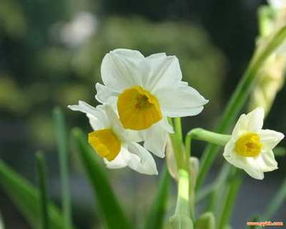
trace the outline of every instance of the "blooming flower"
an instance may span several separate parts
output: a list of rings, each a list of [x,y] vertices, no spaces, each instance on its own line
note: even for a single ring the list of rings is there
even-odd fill
[[[144,140],[144,146],[158,156],[163,158],[167,139],[168,133],[172,132],[172,127],[168,124],[167,117],[180,117],[198,115],[203,109],[203,105],[209,102],[202,97],[199,93],[185,82],[182,81],[182,75],[178,60],[175,56],[168,56],[164,53],[160,53],[145,57],[138,51],[125,49],[117,49],[106,54],[102,62],[101,69],[101,74],[104,85],[97,83],[96,86],[97,91],[96,98],[100,103],[110,103],[115,105],[121,122],[124,128],[141,131],[140,132]]]
[[[286,8],[286,0],[268,0],[268,3],[275,9],[279,9]]]
[[[90,124],[94,131],[88,134],[88,141],[98,155],[102,157],[108,168],[114,169],[118,168],[122,168],[127,166],[140,173],[151,175],[158,174],[155,161],[150,153],[144,148],[136,142],[140,141],[134,132],[123,128],[117,116],[109,105],[100,105],[95,108],[88,104],[80,100],[78,105],[72,105],[68,106],[71,110],[78,111],[85,113],[89,119]]]
[[[246,114],[241,115],[233,130],[231,138],[225,146],[224,153],[223,155],[227,161],[235,166],[244,170],[251,176],[256,179],[264,179],[264,172],[272,171],[278,168],[277,163],[274,157],[273,148],[285,137],[282,133],[271,130],[266,129],[262,129],[264,116],[264,110],[261,108],[256,108],[256,109],[246,115]]]

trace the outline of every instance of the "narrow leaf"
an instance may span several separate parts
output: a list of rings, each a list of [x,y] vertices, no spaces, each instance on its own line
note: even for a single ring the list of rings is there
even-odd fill
[[[71,213],[72,215],[71,206],[70,190],[69,185],[69,177],[68,160],[67,139],[66,128],[64,116],[62,111],[58,108],[55,108],[53,114],[54,118],[55,128],[56,139],[58,147],[58,152],[60,167],[61,188],[62,202],[62,208],[64,216],[64,221],[66,228],[70,227],[72,224],[72,220]]]
[[[163,227],[164,218],[166,210],[168,198],[170,183],[170,175],[169,175],[167,167],[164,167],[163,172],[160,179],[159,188],[158,190],[150,211],[146,219],[145,225],[144,228],[147,229],[159,229]]]
[[[95,152],[90,148],[81,130],[75,129],[73,132],[81,161],[92,186],[97,203],[100,211],[108,228],[111,229],[126,229],[130,228],[129,223],[124,214],[117,199],[112,190],[112,188],[108,181],[106,174],[102,166],[99,162],[95,156]]]
[[[40,204],[41,210],[42,228],[44,229],[48,229],[50,228],[49,224],[48,205],[47,185],[46,184],[46,164],[42,153],[40,152],[39,151],[36,155],[37,168],[38,180],[40,192]]]
[[[6,165],[1,159],[0,162],[0,184],[7,193],[24,216],[33,228],[37,229],[40,228],[41,223],[40,219],[40,207],[39,203],[40,199],[39,195],[39,191],[25,179],[18,174],[13,170]],[[64,229],[64,219],[59,210],[51,203],[48,204],[48,209],[50,220],[50,224],[51,228],[56,229]]]

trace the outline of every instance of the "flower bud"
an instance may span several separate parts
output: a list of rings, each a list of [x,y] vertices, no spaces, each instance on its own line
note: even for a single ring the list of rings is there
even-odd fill
[[[177,228],[184,229],[193,229],[193,223],[190,217],[186,215],[184,215],[178,214],[180,215],[175,215],[171,217],[169,221],[169,225],[171,229],[179,229]]]
[[[196,221],[195,226],[196,229],[215,229],[215,220],[214,216],[212,212],[208,212],[204,213],[204,214],[200,216],[200,218]]]

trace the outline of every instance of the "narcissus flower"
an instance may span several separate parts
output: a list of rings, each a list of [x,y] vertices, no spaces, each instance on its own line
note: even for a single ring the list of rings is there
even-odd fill
[[[123,128],[117,116],[109,105],[100,105],[95,108],[88,104],[80,100],[78,105],[72,105],[68,106],[71,110],[78,111],[85,113],[89,119],[90,124],[94,131],[88,134],[88,142],[102,159],[103,158],[108,168],[114,169],[118,168],[122,168],[127,166],[140,173],[151,175],[158,174],[155,161],[150,153],[144,148],[136,142],[140,140],[136,134]]]
[[[167,121],[167,117],[180,117],[198,115],[203,109],[203,105],[209,102],[201,96],[198,91],[187,85],[187,83],[182,81],[182,75],[178,60],[175,56],[167,56],[163,53],[154,54],[145,58],[139,51],[124,49],[117,49],[106,54],[102,62],[101,69],[101,74],[104,85],[97,83],[96,86],[97,91],[96,98],[100,103],[110,103],[115,105],[121,122],[124,128],[140,131],[145,142],[144,146],[158,156],[163,158],[168,133],[172,132],[172,128]]]
[[[246,114],[241,115],[233,130],[231,138],[225,146],[224,153],[223,155],[227,161],[235,166],[244,170],[252,177],[256,179],[264,179],[264,172],[272,171],[278,168],[277,163],[274,157],[273,148],[285,137],[282,133],[271,130],[266,129],[262,129],[264,116],[264,110],[261,108],[256,108],[256,109],[246,115]]]
[[[286,8],[286,0],[268,0],[268,2],[273,8],[277,9],[281,9]]]

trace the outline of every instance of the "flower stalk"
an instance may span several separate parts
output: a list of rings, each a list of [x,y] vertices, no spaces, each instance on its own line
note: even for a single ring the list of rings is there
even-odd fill
[[[178,189],[177,202],[176,206],[175,213],[170,219],[170,226],[174,229],[180,228],[185,229],[189,229],[193,228],[193,223],[191,218],[190,217],[189,195],[189,176],[188,172],[182,169],[178,171]]]
[[[186,147],[186,151],[189,152],[191,151],[190,146],[191,148],[191,141],[192,139],[199,140],[218,145],[224,146],[230,138],[232,136],[217,133],[200,128],[196,128],[194,129],[193,129],[187,133],[185,143]]]

